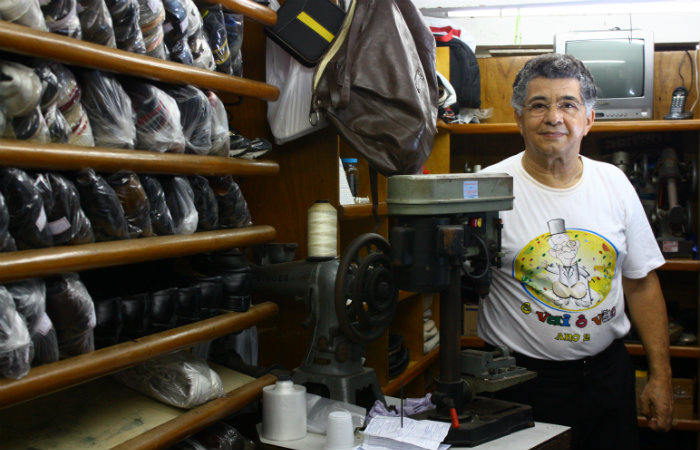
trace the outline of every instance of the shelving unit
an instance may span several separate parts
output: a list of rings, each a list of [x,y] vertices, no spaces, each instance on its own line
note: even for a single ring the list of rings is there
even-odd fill
[[[263,387],[276,381],[272,374],[254,379],[217,366],[228,395],[187,412],[160,404],[112,382],[107,375],[158,356],[218,338],[269,320],[278,313],[278,305],[262,301],[243,313],[226,312],[208,319],[35,368],[19,380],[0,378],[0,448],[25,448],[29,440],[41,438],[49,448],[165,448],[237,411],[259,397]],[[0,282],[163,259],[246,246],[272,241],[278,232],[253,215],[256,225],[245,228],[216,230],[185,235],[165,236],[12,252],[0,254]],[[57,61],[66,64],[170,83],[191,85],[215,91],[223,100],[240,97],[263,101],[277,99],[279,89],[253,78],[236,77],[132,53],[0,21],[0,49],[6,52]],[[187,175],[232,175],[249,179],[279,175],[280,167],[277,162],[239,160],[222,157],[159,153],[141,150],[121,150],[28,142],[0,139],[0,165],[31,169],[76,170],[88,167],[104,172],[131,170],[138,173]],[[243,14],[256,26],[276,23],[276,12],[252,0],[209,0],[231,11]],[[78,427],[71,414],[78,414],[90,427],[86,430],[68,430],[45,426],[48,421]],[[121,424],[118,430],[106,430],[112,422]],[[82,435],[86,440],[78,442],[73,439]],[[258,116],[251,116],[251,122],[260,120]],[[51,414],[42,419],[39,412]]]

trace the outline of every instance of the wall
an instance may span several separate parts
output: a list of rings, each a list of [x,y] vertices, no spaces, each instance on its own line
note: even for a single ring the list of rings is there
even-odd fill
[[[595,13],[559,15],[492,17],[449,18],[473,35],[478,46],[506,46],[519,45],[530,46],[553,45],[553,34],[576,30],[603,30],[615,27],[628,28],[651,29],[654,33],[656,43],[700,43],[700,2],[687,2],[687,9],[680,12],[638,13],[630,10],[628,14],[600,14],[607,9],[605,3],[598,0],[599,4],[588,8]],[[524,4],[528,0],[482,0],[478,2],[466,0],[412,0],[418,8],[430,8],[462,6]],[[638,9],[638,3],[632,7]],[[547,3],[543,0],[538,3]]]

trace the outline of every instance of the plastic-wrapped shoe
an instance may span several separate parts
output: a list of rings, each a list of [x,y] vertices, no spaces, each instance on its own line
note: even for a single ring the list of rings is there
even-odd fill
[[[241,156],[247,152],[251,150],[251,141],[244,136],[237,130],[234,129],[229,131],[230,142],[230,146],[228,154],[229,157],[237,157]]]
[[[10,117],[21,117],[29,114],[36,108],[40,101],[42,92],[40,79],[32,69],[21,64],[5,61],[0,61],[0,107],[5,110],[6,115]]]
[[[241,155],[242,158],[249,159],[257,159],[262,157],[268,154],[272,149],[271,143],[267,140],[263,138],[256,138],[250,141],[251,146],[250,150]]]

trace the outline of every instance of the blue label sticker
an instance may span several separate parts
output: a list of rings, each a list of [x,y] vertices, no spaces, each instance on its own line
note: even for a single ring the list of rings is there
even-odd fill
[[[463,181],[463,199],[473,199],[478,198],[478,181]]]

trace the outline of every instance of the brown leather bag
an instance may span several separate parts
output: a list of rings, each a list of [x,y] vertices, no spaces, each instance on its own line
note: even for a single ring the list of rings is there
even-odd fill
[[[323,114],[356,151],[366,158],[374,169],[386,176],[418,173],[431,152],[436,131],[438,85],[435,64],[435,40],[429,28],[423,21],[420,13],[410,0],[353,0],[339,34],[318,65],[314,76],[312,104],[312,124],[315,114]]]

